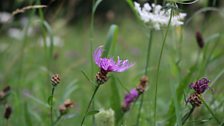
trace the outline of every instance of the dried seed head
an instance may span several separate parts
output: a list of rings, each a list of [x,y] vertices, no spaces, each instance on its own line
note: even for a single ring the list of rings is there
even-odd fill
[[[137,89],[140,94],[144,92],[146,88],[148,81],[148,77],[147,76],[143,76],[140,80],[140,82],[137,87],[136,89]]]
[[[66,100],[65,100],[63,104],[59,106],[59,111],[61,115],[62,115],[66,114],[69,110],[70,108],[74,107],[74,103],[69,99],[68,99]]]
[[[204,47],[204,40],[202,35],[198,30],[195,34],[196,40],[198,44],[199,47],[202,48]]]
[[[189,98],[187,99],[187,103],[190,102],[190,104],[194,107],[199,107],[202,103],[202,102],[198,93],[196,92],[192,94],[191,94]]]
[[[4,114],[4,118],[8,120],[9,119],[12,112],[12,108],[8,105],[6,105]]]
[[[52,85],[55,86],[59,84],[60,82],[60,78],[58,74],[54,74],[51,78]]]
[[[3,90],[4,93],[8,93],[11,89],[10,86],[6,86]]]
[[[61,115],[63,115],[67,113],[67,109],[64,105],[60,105],[59,107],[59,111]]]
[[[2,100],[6,95],[3,91],[0,91],[0,100]]]
[[[64,105],[66,108],[70,108],[74,107],[74,103],[69,99],[68,99],[64,101]]]
[[[102,69],[101,68],[100,73],[99,71],[96,75],[96,80],[97,84],[99,84],[100,85],[105,83],[108,79],[107,74],[108,72]]]

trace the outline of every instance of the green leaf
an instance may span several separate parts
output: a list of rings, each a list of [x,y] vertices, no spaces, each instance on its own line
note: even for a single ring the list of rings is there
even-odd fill
[[[53,103],[53,96],[49,96],[48,99],[48,105],[54,104]]]
[[[190,68],[190,72],[186,75],[182,81],[181,81],[176,90],[176,97],[177,95],[176,100],[178,101],[176,101],[177,103],[175,104],[180,104],[182,97],[183,99],[184,91],[190,82],[193,74],[197,69],[197,63],[195,64]],[[166,126],[174,126],[176,121],[176,117],[174,115],[175,111],[175,107],[174,100],[172,100],[170,104],[169,109],[167,113],[167,116],[169,116],[173,118],[169,118],[167,122]]]
[[[98,113],[100,111],[98,110],[91,110],[93,111],[89,111],[87,114],[87,116],[94,115]]]
[[[65,92],[64,94],[63,97],[64,100],[70,97],[70,95],[78,88],[77,84],[76,86],[77,80],[73,80],[73,81],[69,83],[65,89],[64,93]]]
[[[30,116],[31,118],[28,108],[27,103],[25,103],[24,108],[24,113],[25,121],[27,126],[32,126],[32,122]]]
[[[115,47],[118,35],[118,26],[114,24],[112,25],[111,26],[107,35],[107,40],[104,47],[103,57],[107,57],[111,49],[113,51],[111,51],[113,54]]]
[[[26,92],[25,96],[31,99],[37,103],[47,108],[49,107],[48,103],[47,105],[46,102],[44,102],[41,100],[27,93]]]
[[[123,113],[121,109],[121,102],[120,104],[121,99],[119,93],[119,89],[117,84],[118,84],[116,80],[115,76],[112,75],[111,78],[111,91],[112,93],[111,98],[110,102],[111,100],[111,106],[112,108],[115,112],[115,117],[116,123],[117,125],[122,118],[123,116]]]
[[[94,4],[92,12],[93,16],[94,15],[96,10],[98,6],[102,1],[103,0],[97,0]]]

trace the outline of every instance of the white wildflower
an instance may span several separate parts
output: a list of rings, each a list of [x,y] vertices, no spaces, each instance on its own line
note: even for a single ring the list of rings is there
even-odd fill
[[[23,31],[17,28],[10,28],[8,31],[8,35],[12,38],[16,39],[17,40],[21,40],[22,39],[24,35]]]
[[[166,26],[168,25],[170,17],[171,11],[171,9],[166,10],[161,7],[163,6],[159,5],[153,4],[150,6],[148,3],[144,4],[142,8],[141,8],[139,3],[135,2],[134,3],[135,9],[136,9],[141,18],[145,23],[149,23],[154,29],[159,30],[160,30],[161,27]],[[171,26],[178,26],[183,25],[183,21],[182,20],[186,17],[186,13],[180,13],[176,15],[173,15],[171,21]]]
[[[11,22],[12,18],[12,15],[10,13],[6,12],[0,12],[0,23],[4,23]]]
[[[108,110],[100,109],[99,114],[98,112],[95,116],[96,120],[96,126],[114,126],[115,124],[115,116],[114,118],[115,115],[113,110],[111,109]]]
[[[53,39],[52,43],[53,41],[53,46],[60,47],[62,47],[64,44],[63,40],[59,37],[55,36],[54,35]],[[46,46],[49,47],[51,46],[51,39],[48,35],[48,37],[46,37]],[[44,41],[42,37],[40,40],[41,41],[39,41],[41,46],[44,46]]]

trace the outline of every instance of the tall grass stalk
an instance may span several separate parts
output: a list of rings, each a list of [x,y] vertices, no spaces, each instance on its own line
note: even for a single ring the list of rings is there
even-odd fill
[[[83,118],[81,122],[81,126],[83,125],[88,112],[91,105],[91,103],[92,103],[96,93],[98,90],[100,86],[101,85],[96,85],[96,86],[93,93],[89,102],[85,113]]]
[[[182,118],[182,124],[183,126],[192,114],[195,109],[195,107],[193,106],[188,113],[185,114]]]
[[[168,25],[166,31],[165,36],[163,40],[161,50],[159,56],[159,61],[157,67],[156,76],[155,87],[155,91],[154,106],[154,118],[153,125],[156,126],[156,122],[157,118],[156,120],[157,114],[157,94],[158,88],[157,90],[158,86],[158,83],[159,73],[161,61],[164,48],[165,43],[168,33],[170,26],[173,13],[173,12],[172,8],[171,11]]]
[[[55,85],[54,87],[53,85],[51,94],[50,99],[51,97],[50,102],[50,111],[51,121],[51,125],[53,126],[53,100],[55,89]]]
[[[93,50],[94,34],[94,20],[95,12],[97,8],[97,7],[100,3],[102,0],[96,0],[98,1],[93,0],[92,3],[92,10],[91,14],[90,29],[90,56],[91,72],[91,77],[93,80],[94,74],[94,69],[93,56],[93,52],[92,54]],[[93,115],[92,119],[93,121],[93,126],[95,123],[95,118]],[[94,110],[94,101],[93,99],[92,107]]]
[[[149,38],[147,50],[146,60],[145,71],[144,75],[147,76],[148,76],[148,69],[150,58],[151,47],[153,38],[153,30],[150,30],[149,34]],[[141,96],[140,100],[140,104],[138,109],[138,113],[136,122],[136,126],[139,126],[139,122],[141,115],[141,110],[143,105],[144,99],[144,92]]]
[[[216,116],[212,110],[209,106],[205,101],[203,98],[204,97],[199,96],[202,102],[211,114],[218,124],[221,124],[221,122]]]

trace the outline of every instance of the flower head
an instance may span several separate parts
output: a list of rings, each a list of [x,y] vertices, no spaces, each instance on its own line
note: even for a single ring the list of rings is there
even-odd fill
[[[208,83],[211,81],[209,80],[205,77],[203,77],[203,78],[199,80],[194,83],[192,83],[190,84],[190,88],[194,89],[198,94],[200,94],[204,92],[205,90],[209,88]]]
[[[54,74],[53,76],[52,74],[51,81],[53,86],[55,86],[59,84],[60,82],[60,78],[59,74]]]
[[[123,110],[126,111],[130,108],[131,103],[132,103],[138,98],[139,94],[139,93],[135,87],[134,89],[132,89],[129,93],[125,95],[124,100],[122,107]]]
[[[62,115],[66,114],[69,110],[69,109],[74,107],[74,103],[69,99],[68,99],[66,100],[65,100],[63,104],[59,106],[59,111],[61,115]]]
[[[167,26],[169,23],[169,21],[171,13],[171,9],[165,10],[167,9],[162,8],[162,6],[161,5],[151,4],[145,3],[142,8],[141,8],[139,3],[135,2],[134,3],[135,8],[140,16],[141,19],[146,23],[147,23],[151,24],[152,27],[157,30],[160,30],[160,27],[163,26]],[[172,16],[171,22],[171,26],[178,26],[183,25],[183,24],[182,20],[186,17],[186,13],[179,13],[179,14]]]
[[[199,107],[202,103],[202,102],[198,93],[196,92],[192,94],[191,94],[187,100],[187,103],[189,103],[193,106],[195,107]]]
[[[102,46],[101,46],[97,48],[94,53],[93,57],[95,61],[95,62],[100,68],[106,72],[122,72],[133,66],[133,64],[131,64],[127,61],[129,60],[120,60],[119,56],[117,60],[117,62],[116,60],[115,62],[113,58],[101,58],[103,51]]]
[[[97,114],[95,114],[96,121],[96,125],[99,126],[114,126],[115,124],[115,114],[113,110],[111,109],[106,110],[102,109],[101,108]]]

